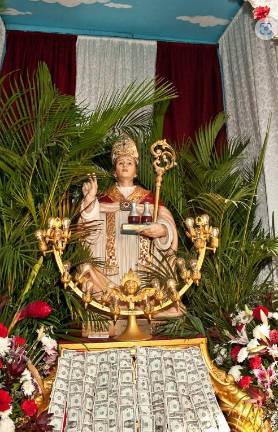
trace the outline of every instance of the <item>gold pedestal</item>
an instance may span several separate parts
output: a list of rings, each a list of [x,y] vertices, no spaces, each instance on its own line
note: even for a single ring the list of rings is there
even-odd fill
[[[144,332],[140,329],[137,323],[137,320],[135,315],[129,315],[128,318],[127,326],[124,332],[120,335],[115,337],[114,340],[121,341],[131,341],[148,340],[152,339],[152,335]]]

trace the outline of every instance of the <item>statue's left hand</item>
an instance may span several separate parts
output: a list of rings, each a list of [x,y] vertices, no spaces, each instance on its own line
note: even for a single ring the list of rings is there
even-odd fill
[[[150,238],[156,238],[165,237],[167,234],[167,229],[165,225],[158,223],[153,223],[149,225],[142,231],[140,231],[140,234]]]

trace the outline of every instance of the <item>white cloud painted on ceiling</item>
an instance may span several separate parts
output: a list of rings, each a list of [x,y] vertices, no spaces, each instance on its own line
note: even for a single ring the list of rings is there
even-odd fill
[[[104,6],[112,8],[121,8],[123,9],[132,8],[132,5],[127,4],[123,4],[110,2],[111,3],[108,3],[104,4]]]
[[[32,15],[32,13],[28,11],[24,12],[26,11],[20,11],[16,9],[12,8],[8,8],[1,12],[1,15],[18,16],[16,15]]]
[[[48,3],[57,3],[63,6],[68,7],[74,7],[78,6],[82,4],[91,4],[89,5],[96,4],[102,4],[109,3],[109,0],[29,0],[34,2],[37,1],[42,1]]]
[[[196,24],[202,27],[214,27],[219,25],[222,26],[229,24],[230,21],[226,19],[220,18],[213,16],[210,15],[206,16],[180,16],[175,18],[178,20],[189,22],[193,24]]]

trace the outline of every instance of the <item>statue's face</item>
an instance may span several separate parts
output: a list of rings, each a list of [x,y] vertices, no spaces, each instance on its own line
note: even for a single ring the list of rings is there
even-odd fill
[[[133,180],[133,179],[136,175],[136,162],[134,158],[127,156],[120,156],[116,161],[115,170],[117,178],[120,182],[122,178],[123,179],[127,180],[128,179]]]

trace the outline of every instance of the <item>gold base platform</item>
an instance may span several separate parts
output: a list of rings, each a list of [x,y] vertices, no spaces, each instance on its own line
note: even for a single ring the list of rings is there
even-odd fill
[[[108,349],[129,349],[133,350],[137,347],[158,347],[166,349],[179,349],[191,347],[199,347],[209,372],[215,393],[219,402],[220,407],[226,417],[232,432],[271,432],[271,428],[267,422],[263,422],[263,410],[248,402],[249,398],[247,394],[238,387],[232,376],[216,367],[209,355],[206,338],[182,339],[160,339],[156,338],[151,340],[140,340],[132,341],[128,340],[120,341],[110,340],[98,342],[83,341],[79,343],[73,343],[63,342],[58,345],[63,356],[63,351],[67,349],[85,351],[98,351]],[[40,413],[47,409],[52,386],[55,378],[55,370],[53,375],[44,380],[44,398],[41,394],[36,400],[40,408]]]

